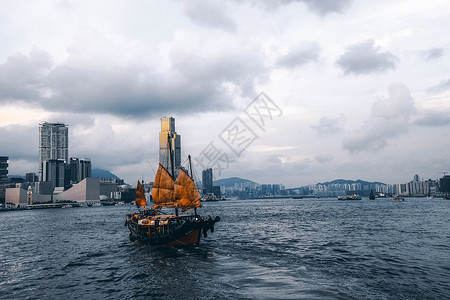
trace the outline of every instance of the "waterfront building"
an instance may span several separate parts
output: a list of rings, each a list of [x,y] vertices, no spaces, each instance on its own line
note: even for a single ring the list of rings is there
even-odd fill
[[[92,176],[92,166],[91,162],[89,158],[84,158],[80,159],[75,157],[70,157],[70,161],[67,165],[67,173],[69,184],[74,184],[82,181],[83,179],[88,178]]]
[[[54,187],[64,187],[65,181],[65,164],[64,160],[60,159],[51,159],[49,160],[44,160],[42,163],[43,168],[42,171],[42,180],[40,181],[51,182],[53,186]]]
[[[119,185],[123,185],[124,184],[123,180],[119,179],[120,180],[113,178],[100,178],[100,195],[106,196],[108,198],[114,198],[115,193],[119,191]]]
[[[49,182],[44,181],[40,182],[36,182],[35,184],[35,188],[34,193],[44,195],[52,195],[54,187],[52,182]]]
[[[96,202],[100,202],[100,178],[86,178],[78,183],[73,185],[71,188],[65,191],[61,191],[57,194],[53,193],[48,194],[32,192],[30,189],[24,189],[19,187],[15,188],[6,188],[6,202],[14,205],[14,207],[22,207],[31,204],[42,203],[71,201],[92,203]],[[40,182],[36,184],[45,184],[49,182]]]
[[[212,192],[217,199],[220,199],[221,197],[221,190],[220,186],[213,186],[212,191]]]
[[[64,162],[68,162],[68,125],[60,123],[49,123],[45,122],[40,124],[39,133],[39,164],[38,168],[39,172],[39,181],[45,181],[43,178],[44,161],[53,160],[63,160]]]
[[[79,182],[80,183],[75,184],[69,189],[63,192],[53,195],[53,201],[55,202],[67,200],[81,202],[87,202],[91,203],[100,201],[100,178],[86,178]]]
[[[29,172],[31,173],[26,173],[25,180],[25,181],[29,183],[33,183],[38,181],[38,177],[37,176],[34,172]]]
[[[14,188],[7,188],[6,191],[5,202],[15,208],[20,207],[26,207],[27,205],[39,203],[47,203],[51,202],[52,195],[48,195],[38,194],[32,193],[31,189],[25,189],[18,187]]]
[[[203,170],[202,173],[202,181],[203,193],[204,195],[209,194],[211,194],[213,191],[213,173],[212,168],[208,168],[210,169]]]
[[[450,193],[450,175],[444,175],[444,177],[440,179],[440,191],[443,193]]]
[[[79,166],[79,158],[72,157],[70,158],[69,167],[70,171],[69,176],[70,180],[69,178],[71,184],[79,182],[78,178]]]
[[[4,182],[8,180],[8,163],[9,157],[7,156],[0,156],[0,182]]]
[[[434,180],[429,179],[424,181],[419,179],[421,178],[416,174],[413,179],[413,180],[407,183],[394,185],[394,195],[421,197],[425,196],[434,195],[438,192],[438,182]]]
[[[175,177],[181,165],[181,136],[176,133],[175,128],[175,119],[172,117],[166,117],[161,119],[161,131],[159,137],[160,150],[159,153],[159,161],[165,168],[171,172],[171,165],[170,160],[168,154],[169,149],[168,136],[170,137],[171,149],[169,150],[173,151],[173,160],[175,172]]]
[[[78,183],[79,182],[83,180],[83,179],[88,178],[92,176],[92,169],[91,162],[89,158],[83,158],[79,160]]]

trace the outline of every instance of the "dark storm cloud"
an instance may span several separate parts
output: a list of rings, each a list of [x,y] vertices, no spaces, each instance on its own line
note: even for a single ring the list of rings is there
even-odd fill
[[[379,47],[375,47],[373,39],[349,46],[348,45],[346,52],[335,62],[339,67],[343,69],[345,75],[353,74],[358,75],[362,74],[377,73],[386,71],[390,69],[395,69],[396,63],[399,60],[396,56],[389,52],[381,52]]]
[[[420,53],[423,58],[427,61],[439,58],[443,56],[444,50],[443,48],[430,48],[430,49],[423,51]]]
[[[47,117],[45,121],[51,123],[63,123],[68,124],[70,129],[77,127],[90,128],[94,126],[95,124],[95,119],[92,115],[88,115],[84,113],[78,113],[70,112],[66,113],[61,113],[53,114],[49,117]]]
[[[319,56],[320,49],[319,45],[315,42],[308,43],[304,43],[300,45],[278,60],[278,65],[288,68],[292,68],[299,67],[309,62],[317,61]]]
[[[397,137],[402,134],[407,132],[412,122],[412,117],[416,114],[416,110],[414,100],[411,96],[408,88],[404,85],[400,83],[395,83],[388,87],[389,97],[379,100],[372,105],[371,115],[364,125],[350,137],[346,138],[343,142],[343,148],[352,153],[364,151],[377,151],[381,150],[387,145],[389,140]]]
[[[341,120],[337,119],[331,119],[325,116],[323,116],[317,125],[311,125],[310,128],[317,132],[319,135],[334,134],[341,132],[342,130],[341,125],[340,127]]]
[[[1,151],[0,155],[4,155],[9,156],[10,159],[19,160],[37,160],[38,156],[38,145],[37,143],[39,135],[37,127],[30,127],[18,125],[9,125],[7,126],[0,127],[0,131]]]
[[[52,61],[49,55],[44,51],[33,48],[28,56],[18,53],[7,58],[6,62],[0,65],[0,102],[19,99],[35,99],[40,97],[41,91],[44,86],[43,81],[50,70],[52,66]]]
[[[233,20],[226,15],[226,10],[223,2],[216,1],[210,0],[190,0],[184,2],[184,14],[193,22],[201,26],[209,28],[218,28],[222,29],[226,31],[235,32],[236,30],[236,26]]]
[[[75,58],[70,57],[65,61],[52,67],[50,56],[43,51],[33,50],[29,56],[18,54],[9,58],[4,64],[0,65],[0,102],[13,101],[22,101],[39,105],[47,110],[55,112],[95,113],[116,115],[122,117],[145,117],[169,113],[184,113],[206,111],[219,111],[233,109],[232,99],[235,94],[250,96],[256,94],[253,89],[255,82],[265,79],[267,72],[260,53],[251,47],[214,49],[202,52],[202,44],[190,49],[172,49],[170,53],[170,67],[163,71],[156,71],[157,68],[144,62],[142,64],[132,63],[119,64],[109,58],[104,63],[80,55]]]

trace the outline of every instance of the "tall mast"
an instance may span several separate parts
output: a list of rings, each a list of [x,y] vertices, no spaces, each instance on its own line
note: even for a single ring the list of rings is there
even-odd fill
[[[193,174],[192,164],[191,160],[191,156],[189,154],[188,156],[189,164],[191,176],[192,179],[194,179]],[[195,215],[197,215],[197,209],[195,206],[194,211]]]
[[[169,132],[168,135],[168,144],[169,156],[171,168],[171,175],[173,180],[175,180],[174,165],[173,158],[173,154],[171,142],[171,138]]]
[[[175,180],[174,164],[173,159],[173,154],[171,140],[170,134],[168,132],[168,142],[169,152],[171,168],[172,173],[171,175],[173,180]],[[176,208],[175,206],[175,211],[177,217],[179,215],[177,206]]]
[[[191,176],[192,179],[193,177],[193,173],[191,159],[191,157],[192,156],[188,155],[189,164]]]

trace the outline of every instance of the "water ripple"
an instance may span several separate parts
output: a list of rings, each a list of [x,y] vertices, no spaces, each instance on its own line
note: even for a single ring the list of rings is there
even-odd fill
[[[130,212],[130,207],[112,207],[36,210],[1,213],[0,229],[2,233],[0,247],[0,299],[86,299],[101,298],[124,299],[324,299],[450,299],[450,213],[449,202],[420,199],[410,199],[399,205],[388,199],[374,201],[342,202],[335,199],[313,200],[277,200],[266,201],[254,200],[205,203],[205,208],[221,216],[222,220],[199,248],[183,249],[140,246],[129,242],[127,230],[123,225],[125,214]]]

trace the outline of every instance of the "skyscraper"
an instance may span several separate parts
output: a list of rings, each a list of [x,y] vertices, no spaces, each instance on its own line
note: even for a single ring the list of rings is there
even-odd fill
[[[0,156],[0,181],[4,181],[8,179],[8,161],[9,157],[7,156]]]
[[[65,173],[64,175],[65,169],[65,164],[63,160],[59,159],[52,159],[48,160],[44,160],[43,163],[42,176],[42,180],[40,181],[52,182],[54,188],[55,187],[64,187]]]
[[[159,162],[170,172],[172,172],[171,167],[168,136],[170,139],[171,147],[171,151],[173,151],[173,160],[175,172],[175,177],[181,165],[181,136],[176,133],[175,128],[175,119],[172,117],[166,117],[161,119],[160,145]]]
[[[88,178],[92,176],[92,171],[91,162],[89,158],[83,158],[79,160],[79,166],[78,177],[78,181],[82,181],[83,179]]]
[[[91,162],[89,158],[84,158],[78,159],[80,158],[71,157],[70,159],[70,163],[68,167],[68,175],[67,173],[69,184],[72,184],[80,182],[84,179],[92,176],[92,169]]]
[[[204,195],[209,194],[213,192],[213,175],[212,168],[208,168],[210,169],[203,170],[202,173],[202,179],[203,193]]]
[[[40,124],[39,133],[39,181],[43,181],[43,172],[44,162],[50,160],[62,160],[67,163],[68,161],[68,128],[66,124],[58,123],[49,123],[45,122]]]

